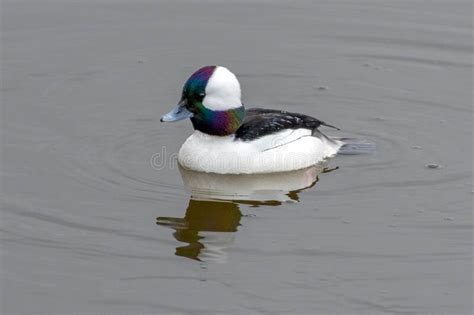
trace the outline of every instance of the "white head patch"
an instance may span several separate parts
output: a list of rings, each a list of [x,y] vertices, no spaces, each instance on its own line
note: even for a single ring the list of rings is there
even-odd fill
[[[203,105],[210,110],[223,111],[235,108],[242,106],[241,99],[241,90],[240,85],[235,75],[226,68],[221,66],[217,66],[207,83],[205,91],[206,94],[203,100]]]

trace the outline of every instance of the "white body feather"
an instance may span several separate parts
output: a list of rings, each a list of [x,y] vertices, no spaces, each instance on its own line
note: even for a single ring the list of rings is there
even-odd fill
[[[340,141],[312,136],[312,130],[300,128],[302,129],[288,129],[250,141],[235,140],[234,135],[226,136],[212,136],[196,130],[185,142],[180,149],[178,159],[179,163],[185,168],[201,172],[224,174],[253,174],[292,171],[312,166],[336,154],[342,144]]]

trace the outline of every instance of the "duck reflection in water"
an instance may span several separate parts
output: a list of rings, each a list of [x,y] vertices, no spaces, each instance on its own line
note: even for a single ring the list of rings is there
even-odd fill
[[[242,216],[239,205],[247,205],[251,207],[268,206],[278,206],[286,202],[299,202],[298,193],[313,186],[318,180],[319,174],[337,169],[329,169],[324,165],[318,165],[305,169],[291,172],[255,175],[224,175],[194,172],[180,168],[184,184],[192,192],[184,218],[166,217],[157,217],[157,225],[166,226],[175,230],[174,237],[179,241],[188,244],[176,248],[175,254],[196,260],[210,262],[218,262],[222,263],[227,261],[227,254],[225,250],[234,244],[235,233],[238,229]]]

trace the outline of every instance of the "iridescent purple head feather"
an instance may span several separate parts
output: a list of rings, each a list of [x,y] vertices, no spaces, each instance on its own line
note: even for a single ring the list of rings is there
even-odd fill
[[[192,96],[196,96],[205,95],[206,86],[209,80],[213,74],[217,66],[206,66],[201,68],[192,74],[187,80],[183,88],[183,95],[187,95],[188,97]]]

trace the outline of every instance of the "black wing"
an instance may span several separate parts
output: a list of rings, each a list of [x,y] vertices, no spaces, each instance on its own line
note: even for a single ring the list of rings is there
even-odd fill
[[[236,139],[240,139],[246,141],[253,140],[279,131],[285,129],[298,129],[303,128],[315,131],[321,125],[330,127],[340,130],[337,128],[327,124],[313,117],[297,113],[292,113],[279,110],[257,108],[254,108],[246,110],[246,116],[243,123],[236,132]]]

